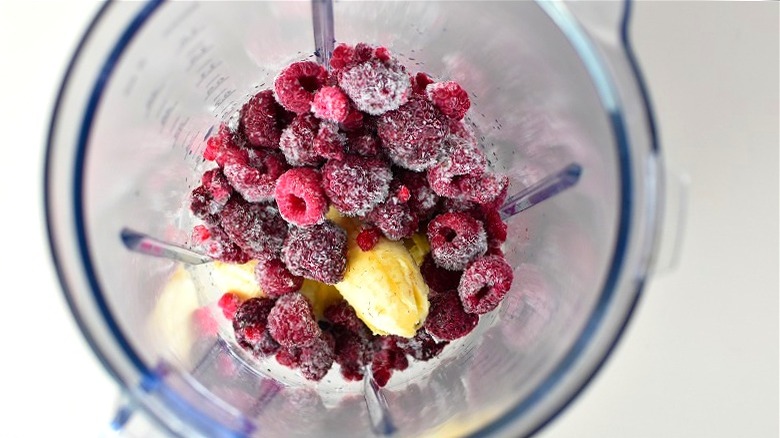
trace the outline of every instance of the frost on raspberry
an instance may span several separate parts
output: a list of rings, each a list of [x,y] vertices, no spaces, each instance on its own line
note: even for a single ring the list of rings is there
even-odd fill
[[[289,232],[282,251],[283,260],[292,274],[308,278],[328,284],[334,284],[342,280],[346,266],[346,233],[342,228],[327,220],[321,223],[308,228],[292,227]]]
[[[380,159],[348,155],[343,161],[331,160],[322,167],[322,186],[329,199],[342,214],[349,216],[364,216],[387,197],[392,173],[389,166]]]
[[[279,296],[268,315],[267,320],[268,331],[275,341],[285,348],[300,348],[313,345],[319,338],[321,331],[313,314],[311,305],[307,299],[299,293],[295,292]]]
[[[372,374],[376,382],[380,387],[384,387],[387,383],[392,375],[394,370],[402,371],[408,367],[408,360],[404,351],[399,347],[398,342],[399,338],[392,336],[380,336],[374,338],[375,350],[371,363],[371,368]]]
[[[311,106],[311,111],[317,118],[335,122],[344,122],[349,114],[350,110],[350,102],[348,97],[340,88],[333,86],[327,86],[321,88],[314,96]]]
[[[458,182],[459,189],[465,199],[484,205],[493,206],[504,202],[499,200],[503,197],[505,199],[509,183],[508,177],[504,175],[498,175],[491,173],[486,173],[481,175],[471,175],[462,177]]]
[[[407,102],[411,93],[411,85],[407,74],[403,66],[394,61],[383,62],[379,60],[372,60],[343,71],[339,76],[339,84],[352,101],[357,109],[371,115],[377,116],[396,109]]]
[[[381,148],[379,139],[373,134],[366,132],[361,132],[348,136],[347,149],[349,153],[359,155],[361,156],[374,157],[380,154]]]
[[[419,222],[424,222],[431,218],[439,201],[439,197],[431,188],[428,182],[426,173],[420,172],[414,172],[402,169],[395,170],[395,175],[398,179],[409,192],[409,198],[407,202],[411,211],[417,218]]]
[[[232,323],[236,339],[239,345],[246,349],[262,355],[271,354],[279,346],[272,340],[269,341],[266,331],[269,315],[274,305],[274,300],[267,298],[250,298],[242,303],[238,308],[234,315]]]
[[[335,342],[332,335],[327,332],[321,332],[319,337],[309,346],[301,348],[299,369],[304,377],[313,381],[319,381],[325,376],[332,366],[335,358]]]
[[[340,326],[354,333],[367,335],[369,332],[363,321],[359,319],[354,310],[346,300],[342,300],[326,308],[323,315],[335,326]]]
[[[319,120],[311,114],[299,114],[281,134],[279,146],[288,163],[294,166],[316,166],[322,162],[322,157],[314,150],[314,141],[319,128]]]
[[[428,224],[427,235],[431,248],[431,254],[436,264],[441,267],[450,270],[463,270],[469,263],[485,253],[487,249],[487,240],[483,224],[465,212],[451,212],[442,214],[436,217]]]
[[[470,107],[470,101],[467,92],[457,83],[453,81],[446,81],[437,83],[431,84],[426,88],[426,92],[429,98],[438,109],[445,115],[453,119],[458,120],[462,119]]]
[[[457,289],[462,275],[462,271],[447,270],[436,265],[430,252],[425,257],[420,267],[420,271],[425,281],[429,288],[429,299],[438,294],[453,291]]]
[[[275,80],[274,87],[277,101],[287,110],[300,114],[308,113],[311,108],[311,104],[314,98],[314,93],[327,83],[328,78],[327,71],[320,65],[314,62],[308,61],[299,61],[291,64],[280,72]]]
[[[390,240],[397,241],[411,236],[417,231],[418,225],[417,217],[413,214],[408,204],[400,200],[396,194],[389,197],[386,201],[379,204],[367,214],[366,221],[374,225]]]
[[[427,361],[439,355],[449,343],[449,341],[438,341],[431,336],[424,328],[420,328],[413,338],[407,339],[403,339],[398,342],[399,347],[408,355],[420,361]]]
[[[440,156],[448,128],[445,118],[430,102],[418,96],[413,96],[407,103],[396,110],[385,113],[377,121],[377,133],[381,140],[384,150],[394,163],[403,168],[415,171],[422,171],[436,164]]]
[[[278,177],[287,170],[288,166],[284,158],[279,152],[274,150],[264,149],[260,150],[244,151],[243,159],[234,159],[226,160],[223,170],[226,178],[235,190],[246,200],[250,202],[262,202],[271,200]]]
[[[346,152],[347,137],[339,131],[338,126],[332,123],[320,123],[319,131],[315,137],[313,143],[314,152],[318,155],[327,159],[343,160],[345,156]]]
[[[231,263],[243,264],[250,260],[250,256],[231,240],[228,234],[217,224],[209,224],[205,225],[198,225],[193,228],[192,239],[194,244],[201,247],[207,255],[213,259]]]
[[[277,208],[271,204],[249,203],[234,195],[224,207],[220,215],[222,228],[232,241],[247,254],[253,258],[264,260],[270,258],[278,257],[287,233],[287,224],[279,213]]]
[[[467,313],[464,309],[458,296],[453,290],[451,292],[438,295],[431,299],[429,314],[424,324],[424,327],[428,333],[440,340],[450,341],[461,338],[471,332],[477,326],[479,319],[479,315],[471,313]]]
[[[256,94],[247,102],[243,106],[240,112],[239,130],[247,140],[248,144],[257,147],[273,148],[278,147],[281,132],[284,128],[285,110],[277,103],[271,90],[264,90]]]
[[[226,124],[221,124],[216,134],[212,135],[207,141],[206,147],[203,152],[204,159],[216,162],[220,167],[224,166],[226,162],[240,160],[246,161],[246,154],[243,148],[243,141],[230,131]]]
[[[428,170],[427,175],[429,184],[433,191],[439,195],[452,198],[462,198],[466,197],[460,184],[462,179],[479,177],[484,173],[487,166],[487,160],[481,150],[475,145],[449,138],[447,142],[448,146],[448,153],[446,157]]]
[[[320,185],[320,175],[315,169],[303,167],[289,169],[278,179],[274,194],[280,213],[285,220],[300,227],[308,227],[323,221],[329,205],[327,198]]]
[[[513,282],[513,270],[503,257],[492,255],[479,258],[470,265],[464,272],[458,288],[458,292],[465,311],[474,314],[483,314],[495,309],[503,299]]]
[[[285,294],[297,291],[301,288],[303,281],[303,277],[297,276],[290,273],[283,261],[277,258],[261,261],[255,266],[255,275],[262,291],[270,298],[276,298]]]
[[[335,342],[335,362],[339,364],[341,368],[341,374],[346,380],[359,381],[363,379],[363,368],[371,361],[371,349],[368,341],[363,337],[341,326],[336,326],[331,329]]]

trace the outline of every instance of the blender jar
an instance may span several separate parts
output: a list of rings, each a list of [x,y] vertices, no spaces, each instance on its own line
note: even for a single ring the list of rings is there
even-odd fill
[[[332,8],[337,41],[385,45],[413,72],[420,71],[459,82],[471,95],[470,119],[494,168],[510,177],[510,196],[573,163],[581,173],[576,186],[507,220],[509,238],[503,250],[515,273],[515,283],[500,307],[482,318],[477,330],[447,347],[441,356],[396,374],[380,393],[393,428],[378,429],[361,384],[343,382],[333,369],[319,384],[308,382],[270,362],[254,360],[236,347],[228,329],[204,334],[193,321],[193,314],[215,308],[207,266],[182,268],[180,263],[129,252],[123,246],[119,233],[127,226],[182,246],[189,246],[188,196],[205,168],[201,154],[207,137],[259,89],[270,88],[275,74],[291,61],[313,58],[312,6],[307,2],[107,2],[89,27],[69,67],[53,114],[46,165],[46,209],[53,256],[69,305],[86,339],[125,395],[112,427],[121,433],[220,436],[364,436],[383,433],[401,436],[528,436],[544,426],[574,398],[608,356],[636,304],[653,259],[661,200],[661,161],[649,107],[627,37],[629,2],[336,2]]]

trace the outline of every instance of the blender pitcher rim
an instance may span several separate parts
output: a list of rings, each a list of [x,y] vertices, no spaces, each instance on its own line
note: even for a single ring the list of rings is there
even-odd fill
[[[622,117],[622,109],[618,100],[613,111],[606,111],[618,145],[618,161],[620,173],[620,210],[617,237],[606,280],[594,309],[588,317],[585,329],[578,336],[573,345],[530,395],[477,432],[477,437],[505,430],[520,415],[538,403],[561,379],[589,344],[611,301],[618,278],[622,272],[631,221],[632,176],[628,135]],[[81,265],[104,320],[127,358],[146,381],[163,383],[157,374],[147,366],[133,349],[109,311],[92,263],[83,216],[83,173],[79,172],[83,167],[90,129],[105,86],[116,64],[130,41],[164,0],[151,0],[136,14],[102,63],[97,82],[90,89],[87,106],[78,135],[76,157],[72,177],[74,198],[72,203],[79,252],[82,256]],[[92,337],[72,296],[57,249],[57,237],[52,225],[51,197],[50,188],[51,159],[58,116],[66,89],[75,65],[100,20],[114,2],[108,2],[102,6],[86,30],[69,63],[56,99],[48,133],[44,179],[44,200],[49,244],[53,260],[66,300],[85,339],[106,370],[122,386],[129,387],[97,341]],[[565,399],[530,430],[529,435],[544,427],[571,403],[599,370],[621,337],[641,294],[644,283],[642,276],[617,331],[611,334],[611,341],[605,352],[588,374]],[[631,0],[624,0],[625,7],[621,27],[621,42],[638,86],[645,107],[651,134],[651,147],[654,153],[658,151],[658,147],[649,99],[637,64],[630,47],[627,29]],[[576,44],[589,44],[587,35],[578,27],[575,18],[561,16],[572,34],[567,34],[557,21],[581,61],[588,67],[588,61]],[[536,1],[552,20],[551,11],[561,3]],[[593,66],[601,73],[608,74],[597,54],[591,53]],[[603,101],[601,92],[606,91],[614,98],[618,93],[610,89],[611,83],[607,83],[608,90],[599,90],[599,98]],[[160,418],[149,412],[157,422],[164,423]],[[218,426],[223,426],[219,421],[208,418]],[[145,411],[149,411],[143,403],[138,403]],[[572,35],[582,39],[575,42]]]

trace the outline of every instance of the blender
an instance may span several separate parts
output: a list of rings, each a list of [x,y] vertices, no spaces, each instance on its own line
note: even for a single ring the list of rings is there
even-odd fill
[[[607,358],[628,321],[655,260],[663,195],[662,162],[646,92],[628,42],[629,2],[335,2],[315,0],[311,2],[167,2],[105,3],[88,29],[68,69],[54,110],[47,153],[46,208],[53,258],[71,310],[90,346],[121,389],[122,396],[110,427],[120,435],[243,436],[528,436],[539,430],[571,402]],[[273,363],[246,357],[224,329],[202,334],[193,323],[193,315],[215,306],[208,266],[128,252],[126,245],[143,243],[163,255],[180,254],[190,246],[187,200],[205,166],[200,155],[210,134],[230,119],[251,95],[271,85],[276,73],[292,61],[310,59],[326,63],[334,41],[378,43],[389,48],[411,72],[422,71],[457,81],[471,93],[470,119],[493,168],[510,177],[509,201],[503,210],[510,236],[503,249],[517,279],[502,305],[485,317],[470,335],[449,345],[441,356],[397,374],[383,389],[367,383],[346,383],[333,371],[315,385]]]

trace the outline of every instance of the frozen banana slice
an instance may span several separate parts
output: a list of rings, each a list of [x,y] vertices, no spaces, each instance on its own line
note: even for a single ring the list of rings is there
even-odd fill
[[[324,310],[328,307],[342,300],[342,298],[339,292],[334,286],[322,283],[309,279],[305,279],[299,292],[308,298],[312,305],[315,316],[319,319],[323,319]]]
[[[426,255],[430,252],[430,246],[426,236],[420,233],[415,233],[412,237],[404,240],[404,244],[415,261],[418,267],[422,265]]]
[[[262,297],[264,295],[255,276],[255,267],[259,261],[253,260],[243,264],[237,264],[213,261],[212,278],[219,294],[230,292],[236,293],[243,300],[255,297]]]

